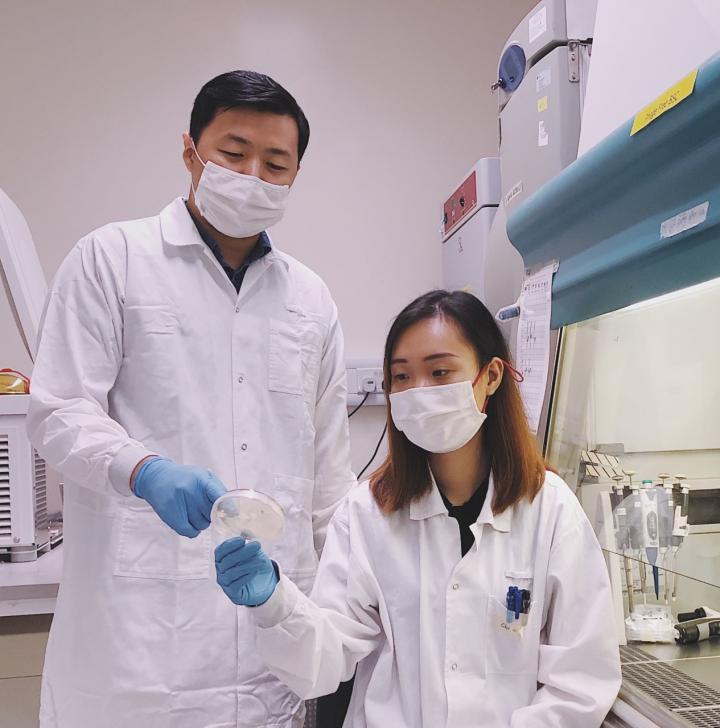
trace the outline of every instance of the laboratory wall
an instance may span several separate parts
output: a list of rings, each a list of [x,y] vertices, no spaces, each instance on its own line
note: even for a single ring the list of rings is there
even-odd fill
[[[496,105],[490,90],[502,45],[534,1],[452,0],[441,3],[400,0],[356,3],[333,0],[254,2],[233,0],[153,2],[3,0],[0,56],[3,102],[0,117],[0,183],[27,216],[47,277],[51,277],[72,245],[85,233],[107,222],[156,214],[170,199],[188,192],[188,176],[181,160],[181,133],[187,129],[192,100],[202,84],[216,74],[242,66],[272,74],[296,96],[311,121],[311,141],[284,220],[274,231],[275,244],[321,273],[336,298],[345,331],[348,357],[379,357],[390,319],[413,297],[440,284],[440,209],[445,198],[477,158],[497,153]],[[0,358],[2,365],[30,368],[4,297],[0,295]],[[357,417],[357,462],[361,463],[378,432],[379,410],[372,416]]]
[[[439,226],[442,203],[477,158],[497,153],[497,117],[495,100],[489,89],[504,41],[536,0],[447,0],[443,2],[305,0],[242,1],[238,0],[128,0],[122,3],[92,0],[2,0],[0,58],[0,185],[24,211],[49,280],[73,244],[84,234],[106,222],[156,214],[170,199],[188,192],[188,177],[181,160],[181,133],[187,129],[192,100],[202,84],[214,75],[235,68],[253,68],[274,76],[297,97],[311,123],[311,141],[284,220],[273,232],[276,245],[314,268],[327,281],[337,302],[345,332],[348,357],[379,358],[389,321],[413,297],[440,284]],[[352,420],[353,465],[357,471],[368,461],[383,427],[384,407],[359,412]],[[0,292],[0,365],[30,369],[4,295]],[[0,678],[14,677],[3,643],[6,637],[0,633]]]

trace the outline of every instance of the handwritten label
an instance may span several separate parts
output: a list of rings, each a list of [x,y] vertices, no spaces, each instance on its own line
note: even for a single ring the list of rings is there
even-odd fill
[[[505,196],[504,201],[506,208],[518,195],[522,193],[523,189],[523,182],[519,180]]]
[[[537,73],[536,78],[536,92],[539,93],[545,88],[550,87],[552,80],[552,73],[550,68],[549,68]]]
[[[546,390],[549,365],[551,307],[553,275],[557,269],[556,262],[552,262],[533,275],[526,276],[522,289],[520,303],[520,316],[517,334],[516,347],[518,367],[524,378],[519,386],[531,430],[537,434]]]
[[[631,136],[635,134],[646,127],[660,116],[676,106],[691,95],[694,90],[696,80],[698,73],[697,68],[680,81],[661,95],[637,114],[634,120],[631,131]]]
[[[547,131],[545,127],[545,121],[540,120],[538,124],[538,147],[543,147],[548,145],[549,141],[549,137]]]
[[[547,9],[544,5],[540,10],[530,17],[529,22],[529,43],[532,43],[543,35],[547,30]]]
[[[660,233],[661,239],[669,238],[693,228],[703,223],[707,218],[709,207],[709,202],[704,202],[665,221],[661,224]]]

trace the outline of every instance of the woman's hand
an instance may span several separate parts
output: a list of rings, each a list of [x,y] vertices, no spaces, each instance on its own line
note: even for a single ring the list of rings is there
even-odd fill
[[[225,541],[215,549],[215,558],[217,582],[231,601],[237,605],[253,607],[263,604],[271,597],[279,581],[279,577],[275,565],[263,551],[260,543],[256,541],[247,542],[243,537],[236,537]]]

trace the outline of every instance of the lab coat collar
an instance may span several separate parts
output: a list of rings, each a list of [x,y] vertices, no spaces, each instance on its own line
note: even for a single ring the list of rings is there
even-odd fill
[[[163,240],[170,245],[178,247],[196,246],[207,248],[206,244],[202,239],[182,197],[178,197],[165,207],[160,214],[160,223]],[[281,261],[287,270],[290,264],[271,241],[272,249],[262,260],[268,264],[272,262]]]
[[[422,520],[440,515],[447,515],[448,512],[434,478],[431,472],[432,487],[429,493],[419,499],[410,502],[410,519],[415,520]],[[487,494],[476,524],[487,524],[496,530],[510,533],[512,517],[512,508],[506,509],[503,513],[495,515],[492,510],[492,503],[494,499],[494,480],[491,472],[489,479]]]

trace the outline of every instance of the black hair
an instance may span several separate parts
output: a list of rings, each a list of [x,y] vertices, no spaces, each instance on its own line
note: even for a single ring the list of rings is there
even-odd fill
[[[202,132],[213,120],[219,111],[243,107],[259,111],[289,116],[295,120],[298,128],[298,160],[301,160],[308,145],[310,133],[308,120],[295,99],[286,89],[269,76],[252,71],[238,70],[222,74],[210,80],[203,86],[195,99],[191,115],[189,134],[196,144]]]

